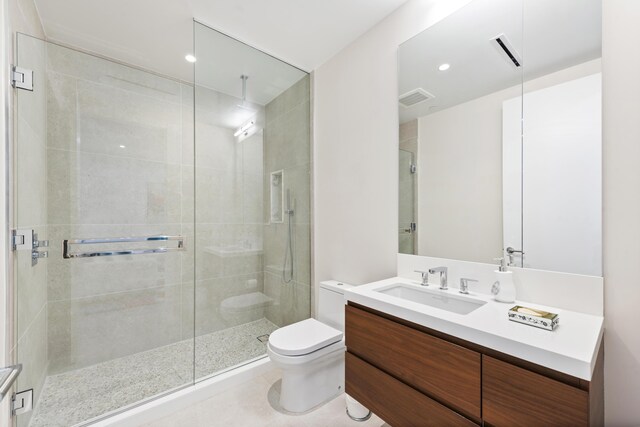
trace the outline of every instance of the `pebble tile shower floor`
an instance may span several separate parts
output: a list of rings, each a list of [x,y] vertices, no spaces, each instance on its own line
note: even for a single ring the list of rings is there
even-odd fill
[[[34,427],[69,427],[158,394],[191,383],[194,377],[193,339],[180,342],[98,364],[85,368],[47,377],[40,397],[29,426]],[[275,331],[278,327],[265,318],[253,322],[205,335],[196,337],[195,378],[199,379],[243,362],[266,354],[266,343],[256,338]]]

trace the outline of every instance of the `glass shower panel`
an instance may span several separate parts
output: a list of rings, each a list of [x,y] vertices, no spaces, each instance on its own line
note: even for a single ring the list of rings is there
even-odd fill
[[[412,152],[400,149],[399,152],[399,252],[405,254],[416,254],[415,241],[416,232],[415,213],[415,178],[416,168],[414,156]]]
[[[195,291],[196,378],[203,378],[265,356],[268,335],[277,328],[310,317],[310,135],[309,74],[223,34],[195,22],[195,194],[196,206]]]
[[[16,358],[25,368],[19,380],[18,390],[34,388],[36,410],[18,417],[18,426],[67,426],[80,424],[193,382],[193,90],[192,86],[19,34],[17,42],[17,66],[34,70],[34,91],[17,90],[17,118],[15,154],[15,228],[36,231],[39,241],[50,241],[36,250],[41,253],[48,252],[48,258],[39,258],[33,266],[31,250],[19,250],[14,253],[16,297]]]

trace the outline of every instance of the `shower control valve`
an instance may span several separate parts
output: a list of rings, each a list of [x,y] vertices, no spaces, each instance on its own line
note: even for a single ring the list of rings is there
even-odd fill
[[[36,249],[42,247],[49,247],[49,240],[38,240],[38,235],[37,233],[33,233],[33,239],[32,241],[33,249]]]

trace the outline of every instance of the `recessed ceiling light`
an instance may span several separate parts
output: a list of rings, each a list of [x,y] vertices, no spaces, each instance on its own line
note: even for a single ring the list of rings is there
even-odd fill
[[[450,64],[446,63],[442,63],[438,68],[439,71],[445,71],[449,69],[450,68]]]
[[[126,148],[126,147],[127,146],[123,145],[118,146],[123,149]]]
[[[195,56],[190,54],[187,54],[185,57],[186,61],[190,62],[191,63],[195,63],[197,60]]]

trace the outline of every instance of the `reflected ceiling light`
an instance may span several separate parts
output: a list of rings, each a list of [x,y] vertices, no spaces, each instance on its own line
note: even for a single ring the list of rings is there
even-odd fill
[[[118,146],[123,149],[126,148],[126,147],[127,146],[123,145]]]
[[[445,71],[449,69],[450,68],[450,64],[446,63],[442,63],[438,68],[439,71]]]
[[[197,60],[195,56],[190,54],[188,54],[185,56],[185,60],[191,63],[195,63]]]

